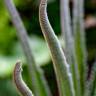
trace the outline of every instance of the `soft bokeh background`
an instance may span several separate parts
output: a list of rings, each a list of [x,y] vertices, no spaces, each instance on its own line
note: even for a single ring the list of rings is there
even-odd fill
[[[11,21],[11,19],[4,4],[3,0],[0,0],[0,96],[19,96],[15,87],[14,86],[12,79],[12,72],[15,64],[18,59],[21,59],[24,64],[23,69],[23,77],[25,81],[29,86],[31,89],[30,83],[31,83],[30,79],[28,75],[28,70],[26,64],[27,63],[20,44],[16,35],[16,31]],[[37,63],[43,70],[45,74],[45,76],[52,91],[54,95],[55,96],[57,96],[57,91],[56,82],[53,69],[51,60],[49,52],[49,50],[47,47],[47,45],[42,35],[42,34],[39,23],[38,16],[38,9],[39,1],[41,0],[14,0],[14,2],[18,10],[26,28],[30,39],[29,39],[31,47]],[[95,60],[96,56],[96,0],[85,0],[84,11],[85,9],[85,17],[86,35],[86,40],[88,55],[88,66],[90,67],[92,63]],[[62,41],[60,34],[60,5],[59,0],[48,0],[48,13],[49,19],[51,23],[53,28],[56,33],[60,38],[58,38]],[[72,9],[72,0],[70,0],[70,9]]]

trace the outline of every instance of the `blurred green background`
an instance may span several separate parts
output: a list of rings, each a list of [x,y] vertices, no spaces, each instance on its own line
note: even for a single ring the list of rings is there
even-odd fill
[[[15,87],[14,86],[12,79],[12,72],[15,64],[18,59],[20,59],[22,60],[24,64],[23,69],[24,69],[22,73],[25,81],[29,86],[31,89],[30,82],[31,84],[30,78],[28,75],[28,70],[26,64],[26,59],[24,55],[19,41],[16,35],[16,30],[13,25],[11,21],[11,19],[4,4],[3,0],[0,0],[0,96],[19,96]],[[50,56],[49,50],[47,47],[47,45],[44,39],[40,28],[38,14],[38,7],[40,0],[14,0],[14,2],[18,10],[21,17],[26,28],[30,39],[29,39],[31,47],[37,63],[43,70],[46,78],[53,94],[55,95],[53,96],[58,96],[57,93],[57,89],[56,82],[55,78],[52,64]],[[86,40],[88,55],[88,66],[90,67],[91,65],[94,61],[96,57],[96,0],[85,0],[84,11],[85,9],[85,23],[87,27],[86,28]],[[57,35],[60,36],[61,32],[60,27],[60,4],[59,0],[48,0],[48,13],[49,19],[54,30]],[[70,10],[72,6],[72,0],[70,0]]]

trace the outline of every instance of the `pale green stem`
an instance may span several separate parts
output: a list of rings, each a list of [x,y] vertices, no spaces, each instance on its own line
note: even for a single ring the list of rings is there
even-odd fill
[[[92,71],[91,72],[90,77],[86,82],[86,87],[85,91],[84,96],[94,96],[96,85],[96,62],[95,62],[92,67]]]
[[[60,13],[61,19],[60,17],[61,21],[61,29],[63,37],[64,42],[65,44],[65,48],[64,46],[66,54],[67,58],[66,58],[69,64],[72,64],[71,55],[73,55],[69,53],[73,53],[69,51],[71,51],[70,48],[71,50],[70,46],[71,47],[73,43],[73,39],[71,25],[70,15],[69,6],[69,0],[60,0]]]
[[[22,66],[20,61],[18,61],[15,66],[13,73],[13,78],[15,86],[16,84],[17,89],[22,96],[33,96],[32,92],[31,91],[27,86],[23,80],[22,77],[21,73],[22,69]]]
[[[81,88],[82,90],[81,89],[82,94],[81,95],[83,96],[84,94],[85,85],[86,75],[87,70],[86,57],[87,57],[86,50],[85,37],[84,22],[84,3],[83,5],[84,1],[85,0],[73,0],[73,32],[75,45],[76,55],[76,57],[79,69],[78,67],[79,70],[80,78],[81,83],[80,81]]]
[[[28,36],[25,28],[19,15],[14,4],[12,0],[4,0],[5,2],[5,4],[9,12],[13,23],[16,28],[17,32],[17,35],[21,44],[27,60],[28,62],[29,73],[32,81],[32,90],[35,96],[51,96],[51,93],[47,85],[47,83],[44,77],[42,71],[41,73],[40,67],[39,69],[36,65],[36,61],[35,63],[34,57],[31,51],[32,51],[30,48],[30,46],[28,40]]]
[[[72,78],[69,65],[66,61],[66,59],[60,44],[55,34],[54,33],[54,32],[49,22],[46,10],[47,6],[47,0],[41,0],[41,2],[39,8],[39,19],[41,28],[46,41],[47,42],[50,49],[51,56],[52,58],[53,64],[55,71],[57,79],[57,81],[59,89],[60,96],[75,96],[74,87]]]
[[[91,94],[92,96],[96,96],[96,73],[95,75],[95,79],[93,83],[94,84],[92,90],[93,92]]]
[[[78,66],[75,53],[74,41],[73,40],[72,28],[70,27],[72,27],[71,24],[71,19],[69,5],[69,0],[60,0],[60,7],[61,13],[60,11],[61,15],[61,30],[63,35],[63,39],[65,43],[65,48],[64,46],[67,60],[70,65],[71,70],[74,83],[75,88],[75,92],[76,96],[79,95],[77,96],[81,96],[81,92],[80,89],[81,91],[80,86],[80,77],[78,69]]]

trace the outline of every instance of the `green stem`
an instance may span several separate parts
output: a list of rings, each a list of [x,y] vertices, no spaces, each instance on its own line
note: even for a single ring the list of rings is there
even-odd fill
[[[70,65],[71,70],[74,83],[75,91],[76,96],[79,95],[77,96],[81,96],[80,85],[80,74],[79,76],[78,66],[75,53],[74,43],[72,31],[71,24],[71,19],[69,5],[69,0],[60,0],[60,5],[61,13],[60,11],[61,15],[61,30],[63,35],[63,39],[65,43],[65,51],[67,60]]]
[[[87,69],[87,67],[86,60],[87,62],[86,57],[87,57],[86,50],[85,37],[84,22],[84,3],[83,5],[84,1],[85,0],[73,0],[73,31],[75,46],[76,58],[77,60],[80,77],[80,82],[82,95],[81,93],[82,96],[84,95],[85,84]]]
[[[96,87],[96,61],[95,61],[92,67],[90,76],[86,82],[86,87],[85,91],[84,96],[96,96],[94,95],[96,90],[95,91]]]
[[[60,44],[55,34],[54,33],[54,32],[50,24],[48,19],[46,10],[47,4],[47,0],[41,0],[41,2],[39,8],[39,19],[41,28],[46,41],[47,42],[50,49],[52,59],[56,75],[57,79],[58,86],[59,88],[60,96],[75,96],[74,88],[71,74],[70,70],[69,65],[66,61],[66,59]]]
[[[31,91],[27,86],[23,80],[22,77],[21,73],[22,69],[21,63],[22,62],[18,61],[15,66],[13,74],[14,82],[18,90],[22,96],[33,96],[32,92]]]

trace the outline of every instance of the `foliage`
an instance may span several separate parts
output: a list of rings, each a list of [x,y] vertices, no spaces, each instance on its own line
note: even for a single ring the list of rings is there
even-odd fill
[[[78,1],[73,0],[73,7],[72,14],[73,16],[71,21],[69,10],[68,7],[68,2],[63,3],[62,2],[60,6],[62,10],[62,4],[65,4],[64,11],[62,11],[61,12],[61,22],[64,22],[60,25],[65,27],[66,28],[61,27],[61,30],[65,37],[63,37],[65,43],[64,52],[63,51],[60,44],[49,22],[47,18],[46,11],[46,2],[42,0],[41,2],[41,6],[39,8],[39,21],[37,17],[31,17],[34,13],[34,16],[38,15],[36,12],[33,12],[33,14],[27,14],[24,16],[25,12],[31,13],[27,10],[31,9],[30,4],[37,4],[35,8],[36,8],[35,11],[37,10],[38,8],[38,4],[40,3],[33,3],[33,1],[26,1],[22,3],[22,0],[20,1],[16,0],[15,4],[18,10],[21,14],[20,14],[24,21],[24,25],[23,25],[21,20],[17,12],[16,9],[14,10],[15,6],[11,5],[14,7],[12,9],[17,13],[17,17],[18,18],[14,18],[15,14],[11,13],[12,11],[8,5],[7,6],[8,2],[5,0],[5,2],[11,16],[9,16],[4,7],[1,1],[0,2],[2,10],[1,13],[2,14],[0,19],[1,23],[0,28],[0,44],[4,46],[2,46],[0,48],[1,49],[0,54],[8,55],[7,57],[3,56],[3,58],[1,55],[2,67],[1,73],[2,71],[3,73],[4,71],[7,77],[12,71],[16,58],[21,58],[24,62],[26,61],[23,55],[22,49],[19,48],[20,44],[17,43],[16,32],[24,52],[28,62],[27,64],[28,64],[29,73],[30,80],[27,79],[29,82],[32,81],[30,84],[32,90],[35,96],[51,96],[51,94],[44,77],[42,73],[39,69],[37,65],[41,62],[43,64],[48,62],[50,58],[49,54],[46,50],[48,49],[42,46],[45,46],[45,43],[41,39],[32,37],[30,38],[34,38],[31,40],[27,38],[27,33],[31,34],[30,33],[35,30],[36,33],[40,29],[39,24],[35,23],[33,26],[30,20],[33,21],[35,20],[36,22],[40,21],[41,28],[46,41],[47,41],[50,51],[57,80],[60,96],[94,96],[95,94],[95,80],[96,82],[95,73],[95,63],[90,67],[93,67],[88,69],[87,61],[86,63],[87,59],[87,58],[85,42],[84,21],[82,17],[84,17],[82,6],[83,2],[82,0],[80,2]],[[48,5],[49,20],[50,20],[55,31],[57,33],[60,31],[59,20],[55,20],[54,16],[53,15],[52,16],[53,12],[49,10],[55,7],[59,14],[59,9],[56,4],[52,8]],[[20,67],[20,66],[16,69],[17,68],[13,69],[16,70],[16,75],[13,76],[17,78],[13,80],[18,80],[18,78],[22,79],[20,74],[21,73],[17,72]],[[22,96],[27,96],[27,94],[23,94],[27,89],[28,88],[23,86],[20,90],[20,88],[16,88],[24,95]],[[91,53],[90,57],[88,58],[94,58],[94,54],[96,51],[94,47],[95,46],[91,47],[94,49]],[[15,81],[16,87],[22,86],[22,80],[17,83]],[[26,4],[29,8],[24,9],[23,13],[19,11],[21,11]],[[15,28],[16,26],[17,31],[13,28],[10,19],[11,19],[14,24]],[[26,32],[26,30],[23,26],[25,25],[29,32]],[[5,65],[9,62],[10,64],[11,63],[10,67]],[[28,21],[25,16],[30,16]],[[25,39],[22,33],[22,32],[25,32]],[[37,41],[38,42],[36,46],[29,46],[31,45],[35,45]],[[62,16],[62,12],[64,12],[65,16]],[[2,74],[1,75],[4,79],[5,75]],[[73,25],[71,27],[70,24],[72,22]],[[21,5],[20,9],[17,7]],[[17,19],[18,22],[13,21]],[[8,38],[4,38],[5,35]],[[15,45],[14,49],[12,46]],[[10,0],[9,1],[10,5],[12,2],[10,3]],[[18,84],[21,84],[21,85],[18,86]],[[68,22],[70,22],[69,24],[68,26]],[[6,42],[7,40],[7,44],[6,46]],[[35,60],[34,58],[36,58],[36,62]],[[4,62],[5,60],[5,64],[4,66]],[[20,77],[18,77],[19,73]],[[31,93],[29,92],[27,91],[27,93]],[[44,5],[42,3],[43,1]],[[44,52],[44,54],[41,53]],[[24,40],[25,42],[22,41]],[[40,48],[41,50],[38,49]]]

